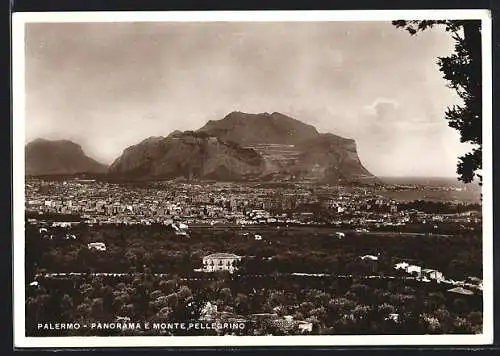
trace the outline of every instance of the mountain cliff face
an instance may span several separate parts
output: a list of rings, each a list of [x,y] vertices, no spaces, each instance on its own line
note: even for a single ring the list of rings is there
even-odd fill
[[[318,137],[305,141],[298,145],[298,149],[302,152],[298,158],[296,166],[299,175],[315,180],[324,181],[329,183],[344,182],[366,182],[375,180],[375,178],[361,163],[358,156],[355,141],[331,134],[321,134]]]
[[[196,179],[237,180],[260,175],[264,169],[264,159],[252,149],[244,148],[234,143],[225,141],[219,138],[200,133],[187,131],[183,133],[177,131],[165,138],[151,138],[124,150],[123,154],[110,166],[109,173],[115,175],[126,175],[130,177],[170,178],[175,177],[184,177],[190,179]]]
[[[43,139],[38,139],[28,143],[25,147],[25,171],[26,175],[60,175],[84,173],[105,173],[107,170],[107,166],[96,161],[90,157],[86,156],[81,146],[71,141],[63,140],[52,141]]]
[[[124,150],[123,154],[112,164],[109,171],[111,174],[132,177],[179,177],[224,180],[255,179],[298,180],[306,180],[333,184],[337,183],[362,182],[372,183],[378,180],[362,166],[357,153],[355,141],[331,134],[320,134],[313,126],[279,113],[250,114],[239,112],[232,112],[219,121],[210,121],[197,131],[173,132],[167,137],[152,137]]]

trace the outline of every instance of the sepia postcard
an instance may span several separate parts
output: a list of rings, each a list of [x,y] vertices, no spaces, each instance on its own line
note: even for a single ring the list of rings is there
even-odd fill
[[[488,10],[374,11],[51,12],[13,14],[13,284],[15,347],[207,347],[214,346],[484,345],[493,343],[492,155],[491,20]]]

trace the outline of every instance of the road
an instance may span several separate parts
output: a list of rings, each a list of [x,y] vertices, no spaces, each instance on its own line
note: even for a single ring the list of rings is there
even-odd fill
[[[424,279],[412,276],[402,276],[376,275],[356,276],[348,274],[328,274],[322,273],[318,274],[312,273],[304,273],[296,272],[294,273],[282,273],[273,275],[257,274],[234,275],[240,278],[262,278],[285,277],[290,276],[318,278],[324,277],[344,279],[358,278],[363,279],[399,280],[415,280],[424,283],[432,282],[428,279]],[[98,272],[92,273],[68,272],[60,272],[58,273],[49,273],[37,274],[34,278],[57,278],[80,277],[114,277],[119,278],[126,277],[143,276],[143,273],[116,273]],[[212,281],[218,279],[214,276],[207,275],[203,277],[181,277],[180,280],[185,281],[195,281],[201,280]],[[449,280],[443,280],[439,283],[454,285],[467,286],[472,287],[472,285],[461,282],[456,282]],[[156,277],[171,277],[172,273],[153,273],[152,275]]]
[[[332,226],[312,225],[303,225],[275,226],[267,224],[244,225],[230,224],[219,224],[213,225],[191,224],[188,229],[192,231],[220,230],[227,231],[229,227],[235,231],[254,233],[262,233],[280,231],[294,232],[292,231],[303,232],[309,230],[313,233],[318,234],[334,234],[338,232],[365,235],[379,236],[383,235],[390,236],[421,236],[444,237],[449,237],[454,235],[433,233],[413,232],[387,231],[356,231],[356,229],[340,228]]]

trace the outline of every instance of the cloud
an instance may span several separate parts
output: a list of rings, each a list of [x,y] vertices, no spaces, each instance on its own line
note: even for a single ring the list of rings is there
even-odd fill
[[[395,99],[387,98],[376,98],[371,102],[361,108],[359,118],[363,131],[358,142],[359,153],[362,161],[373,173],[380,175],[407,175],[449,176],[454,175],[456,168],[457,153],[464,152],[464,147],[460,144],[458,133],[448,127],[446,120],[438,114],[433,115],[436,119],[428,120],[428,107],[424,110],[416,110],[411,105],[407,105]]]
[[[382,119],[387,119],[387,113],[389,113],[395,109],[396,109],[401,105],[394,99],[390,99],[381,97],[375,99],[372,103],[363,107],[367,114],[375,116]]]

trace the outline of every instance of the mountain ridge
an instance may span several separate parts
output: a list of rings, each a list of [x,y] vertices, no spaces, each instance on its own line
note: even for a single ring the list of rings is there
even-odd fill
[[[262,169],[263,160],[255,151],[240,146],[230,141],[225,141],[209,135],[192,131],[177,132],[160,140],[143,140],[139,144],[126,148],[121,155],[111,165],[108,172],[112,175],[128,175],[136,177],[149,176],[160,178],[171,178],[181,176],[188,178],[201,178],[227,180],[236,180],[245,176],[259,174]]]

